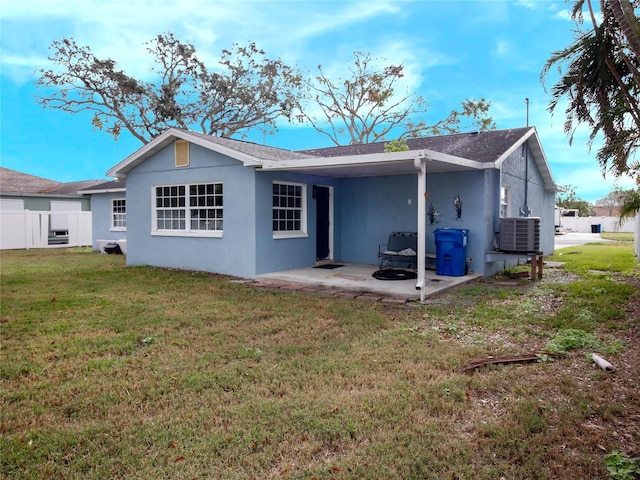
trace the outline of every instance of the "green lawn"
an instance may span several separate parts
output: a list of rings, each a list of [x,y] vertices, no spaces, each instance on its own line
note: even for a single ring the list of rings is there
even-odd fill
[[[601,232],[601,238],[608,240],[612,240],[620,242],[634,242],[634,232]]]
[[[640,452],[640,344],[638,340],[639,272],[630,245],[600,245],[560,250],[554,259],[568,262],[564,273],[546,271],[542,282],[523,281],[509,286],[496,280],[478,281],[421,304],[413,303],[401,307],[258,288],[217,275],[144,267],[125,267],[123,256],[101,255],[77,248],[1,252],[0,477],[10,479],[489,479],[606,478],[605,454],[615,451]],[[464,363],[479,357],[522,353],[560,344],[567,348],[568,354],[539,362],[482,367],[470,373],[459,372]],[[618,368],[613,374],[595,368],[584,354],[598,352]]]

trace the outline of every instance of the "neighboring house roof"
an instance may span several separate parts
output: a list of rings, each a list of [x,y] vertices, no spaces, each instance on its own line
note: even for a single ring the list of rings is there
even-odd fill
[[[79,191],[102,182],[104,180],[93,180],[73,182],[59,182],[28,174],[9,169],[4,167],[0,167],[0,192],[5,193],[35,194],[58,195],[76,195]]]
[[[76,194],[80,193],[87,188],[96,185],[98,185],[104,182],[104,180],[86,180],[88,181],[67,182],[63,183],[59,186],[50,190],[46,191],[47,194]]]
[[[61,182],[51,180],[20,172],[3,167],[0,167],[0,192],[7,193],[41,193],[60,186]]]
[[[407,139],[409,151],[384,153],[385,142],[291,151],[228,138],[217,137],[175,128],[170,128],[107,172],[108,176],[122,178],[133,168],[178,139],[183,139],[239,160],[245,165],[266,170],[282,170],[303,171],[314,174],[339,177],[402,174],[415,172],[415,158],[427,158],[427,172],[440,172],[499,168],[502,162],[524,143],[528,141],[536,163],[544,179],[546,189],[557,189],[534,126],[512,129]]]
[[[122,192],[126,191],[126,179],[119,179],[117,180],[109,181],[96,184],[83,189],[80,193],[86,194],[107,193],[118,192]]]

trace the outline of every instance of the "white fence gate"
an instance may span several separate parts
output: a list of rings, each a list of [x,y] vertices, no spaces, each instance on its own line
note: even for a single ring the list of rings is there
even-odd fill
[[[0,249],[19,249],[42,248],[65,246],[84,246],[92,244],[92,212],[81,211],[59,212],[22,210],[23,211],[13,211],[5,210],[0,213]],[[52,215],[56,217],[56,221],[65,223],[67,235],[51,236]]]

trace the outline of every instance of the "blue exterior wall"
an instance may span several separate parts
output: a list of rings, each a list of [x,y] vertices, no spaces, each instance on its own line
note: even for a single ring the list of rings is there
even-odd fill
[[[511,188],[511,203],[512,209],[509,216],[519,217],[519,208],[524,205],[525,197],[525,175],[527,180],[527,202],[531,212],[528,216],[541,218],[541,249],[545,255],[553,254],[554,248],[555,224],[554,220],[555,192],[551,190],[546,190],[540,172],[534,162],[532,154],[529,150],[523,159],[520,148],[503,162],[502,169],[502,185]],[[525,166],[528,160],[528,172]]]
[[[149,265],[192,270],[208,271],[248,278],[255,277],[256,227],[255,169],[244,166],[238,161],[190,143],[190,163],[188,167],[175,167],[174,146],[170,145],[132,170],[127,177],[127,239],[127,264],[132,265]],[[152,202],[154,185],[223,182],[224,232],[222,238],[152,235]]]
[[[334,238],[339,238],[341,221],[339,188],[340,180],[324,177],[285,172],[256,172],[256,213],[255,220],[257,236],[256,243],[256,270],[257,274],[310,266],[316,263],[316,202],[313,198],[313,186],[317,185],[329,187],[333,187],[334,221]],[[299,238],[273,238],[272,215],[272,186],[274,181],[306,184],[307,220],[307,230],[308,236]],[[342,255],[338,241],[334,241],[334,250],[330,253],[333,260],[340,260]]]
[[[175,167],[173,144],[167,147],[131,170],[127,178],[127,261],[129,265],[148,265],[214,272],[252,279],[258,274],[315,265],[316,256],[316,207],[313,191],[314,184],[333,188],[333,249],[330,257],[336,261],[377,264],[378,244],[385,244],[391,231],[417,231],[417,174],[381,177],[335,178],[288,172],[260,171],[216,152],[191,144],[189,167]],[[501,171],[496,169],[427,174],[427,252],[436,253],[435,229],[469,229],[466,258],[470,259],[469,270],[489,276],[508,266],[505,262],[485,263],[485,252],[494,250],[499,225],[501,184],[511,190],[511,216],[516,216],[524,198],[524,164],[519,150],[504,161]],[[224,228],[222,238],[152,235],[153,186],[223,182]],[[306,184],[307,220],[307,235],[299,238],[274,238],[272,226],[272,185],[274,181]],[[529,153],[528,203],[533,215],[542,218],[542,247],[546,255],[554,250],[554,192],[544,190],[542,179]],[[94,207],[94,219],[103,218],[109,221],[111,196],[93,195],[98,202]],[[94,239],[110,239],[102,226],[94,225]],[[458,196],[463,204],[459,218],[453,201]],[[431,224],[428,213],[430,205],[439,213]]]
[[[347,178],[341,180],[341,201],[340,205],[342,224],[337,240],[341,246],[341,260],[347,262],[370,264],[377,264],[378,245],[387,243],[389,233],[396,231],[417,231],[417,207],[416,203],[417,187],[417,175],[398,175],[398,176]],[[408,200],[412,200],[410,206]]]
[[[484,253],[490,243],[487,233],[486,211],[491,195],[486,186],[487,176],[485,171],[466,171],[464,172],[434,174],[427,177],[427,189],[429,196],[427,203],[427,213],[431,204],[440,215],[435,217],[435,221],[432,225],[428,215],[427,220],[427,251],[437,253],[437,246],[435,240],[435,230],[440,229],[464,229],[469,230],[467,239],[466,258],[471,260],[467,263],[469,271],[484,274]],[[457,196],[460,200],[462,205],[461,213],[459,218],[454,201]]]
[[[97,193],[91,195],[92,215],[92,227],[93,249],[98,251],[97,240],[119,240],[127,238],[127,231],[115,231],[111,230],[112,199],[122,199],[126,197],[126,191],[121,192]]]
[[[343,225],[341,229],[342,261],[376,265],[379,244],[386,244],[390,232],[397,231],[417,231],[417,175],[401,175],[397,176],[342,179],[342,213]],[[436,253],[436,248],[434,231],[439,228],[469,229],[466,257],[473,259],[469,268],[481,274],[484,270],[483,258],[491,227],[487,228],[484,217],[487,201],[485,194],[486,173],[481,171],[427,174],[427,211],[431,203],[440,214],[432,225],[426,218],[426,252]],[[459,195],[462,202],[462,214],[459,219],[453,201]]]
[[[534,157],[530,150],[524,152],[519,148],[503,161],[501,171],[500,186],[508,188],[510,192],[508,217],[519,217],[522,210],[525,206],[525,184],[526,186],[526,203],[531,211],[529,217],[540,217],[540,248],[545,256],[553,253],[554,249],[555,224],[554,219],[555,197],[555,191],[545,189],[543,178],[534,161]],[[488,263],[484,276],[492,275],[515,265],[521,260],[515,257],[509,259]],[[494,218],[496,237],[499,231],[499,209]],[[499,207],[499,195],[496,203]]]

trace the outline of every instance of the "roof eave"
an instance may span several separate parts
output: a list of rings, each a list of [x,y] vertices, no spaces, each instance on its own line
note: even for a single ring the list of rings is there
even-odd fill
[[[126,187],[121,187],[117,188],[98,189],[92,190],[82,190],[78,192],[79,194],[86,195],[96,194],[111,193],[115,193],[126,192]]]
[[[265,162],[262,166],[262,170],[330,170],[360,166],[389,165],[395,163],[404,163],[419,158],[424,158],[428,161],[435,161],[473,169],[493,168],[494,164],[488,165],[472,160],[438,152],[431,150],[423,149],[409,151],[328,157],[316,157],[299,160],[286,160],[274,162]]]
[[[523,136],[501,155],[495,163],[496,166],[501,166],[505,159],[507,158],[525,142],[532,138],[534,141],[532,150],[535,156],[535,160],[541,175],[544,181],[545,189],[551,191],[558,192],[558,186],[555,182],[550,167],[536,131],[536,127],[531,127]]]
[[[128,173],[134,168],[177,139],[187,140],[189,142],[217,152],[235,159],[241,162],[246,166],[252,166],[257,167],[262,165],[262,161],[255,157],[207,140],[199,136],[190,133],[186,131],[174,128],[168,129],[112,168],[107,171],[106,175],[113,178],[125,178]]]

